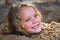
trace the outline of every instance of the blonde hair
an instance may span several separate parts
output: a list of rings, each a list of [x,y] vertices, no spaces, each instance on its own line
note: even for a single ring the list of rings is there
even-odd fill
[[[37,13],[41,18],[42,16],[41,17],[41,12],[39,12],[37,8],[32,4],[28,3],[30,4],[26,3],[23,3],[19,4],[13,4],[10,9],[8,15],[9,26],[9,30],[13,32],[13,31],[17,31],[18,28],[19,30],[18,31],[25,33],[27,35],[29,34],[23,30],[22,26],[20,22],[21,22],[19,18],[17,17],[19,16],[18,12],[21,8],[25,6],[30,7],[32,7]],[[20,28],[17,27],[21,26]]]

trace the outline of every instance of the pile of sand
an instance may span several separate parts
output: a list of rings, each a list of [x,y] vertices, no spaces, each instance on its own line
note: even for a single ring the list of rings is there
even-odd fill
[[[32,37],[23,36],[19,35],[0,35],[0,39],[3,40],[60,40],[60,23],[54,22],[50,22],[52,23],[42,23],[42,27],[41,25],[42,29],[41,33],[36,35],[32,35]]]

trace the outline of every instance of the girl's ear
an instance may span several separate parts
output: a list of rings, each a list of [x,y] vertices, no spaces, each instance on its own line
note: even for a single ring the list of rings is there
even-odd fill
[[[22,25],[23,30],[24,29],[24,25]]]

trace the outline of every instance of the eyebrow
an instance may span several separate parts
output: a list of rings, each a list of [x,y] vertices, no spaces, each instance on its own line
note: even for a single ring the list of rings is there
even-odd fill
[[[25,19],[30,19],[30,17],[26,17],[23,19],[27,20]]]

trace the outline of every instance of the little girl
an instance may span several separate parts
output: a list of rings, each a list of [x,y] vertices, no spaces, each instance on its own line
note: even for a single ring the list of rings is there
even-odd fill
[[[34,5],[30,4],[22,4],[18,5],[13,5],[10,10],[9,13],[8,17],[9,16],[8,20],[9,19],[10,28],[16,31],[21,32],[25,34],[34,34],[42,32],[41,31],[41,13],[39,13],[37,9],[36,9]],[[15,28],[16,28],[16,29],[15,30]]]

